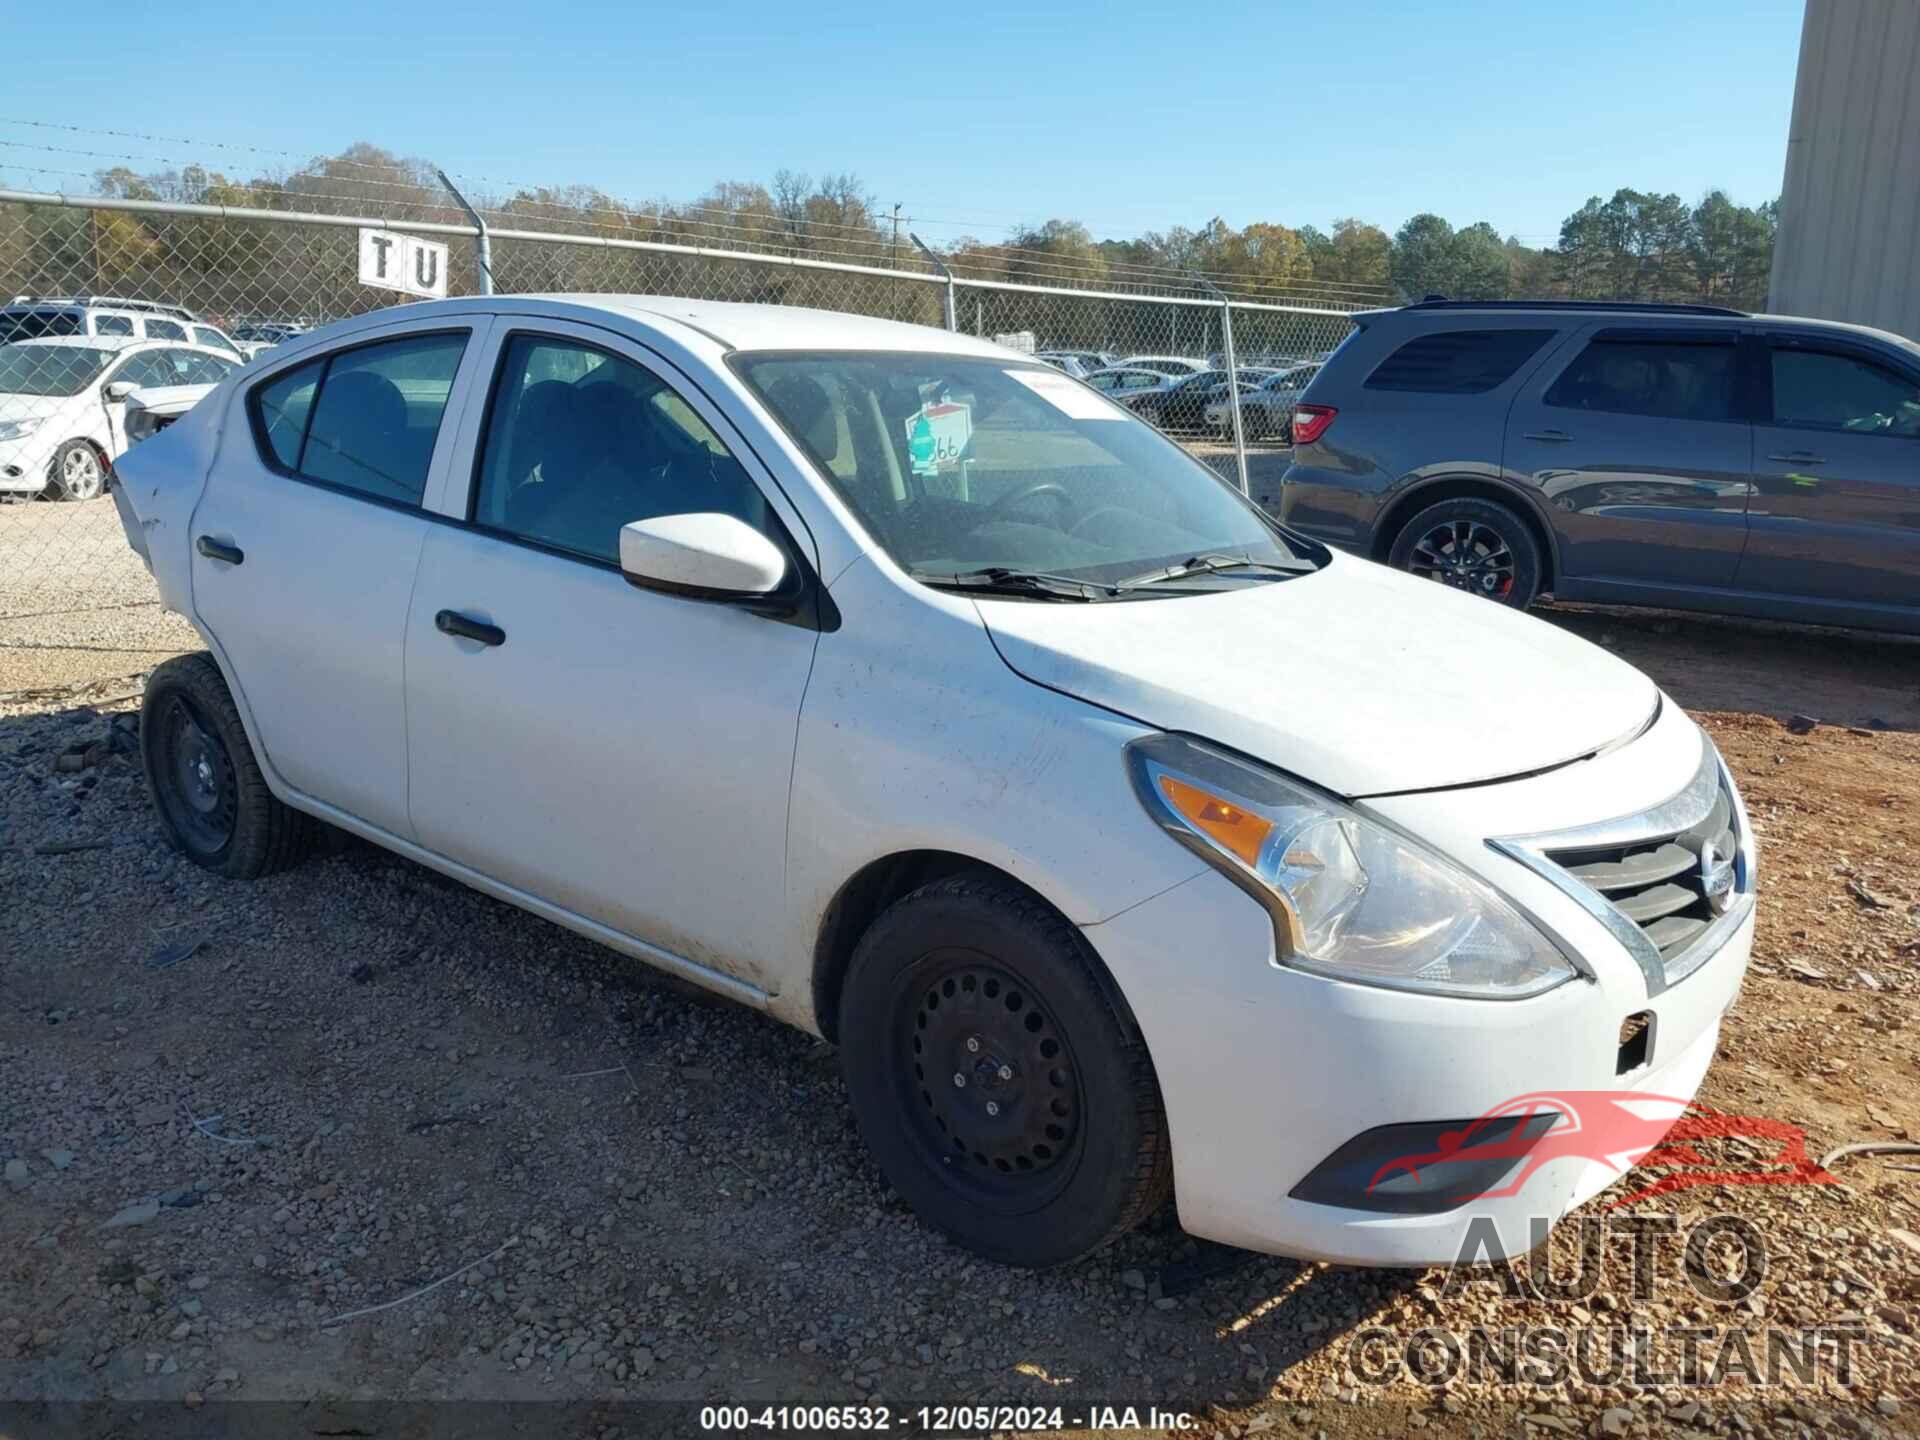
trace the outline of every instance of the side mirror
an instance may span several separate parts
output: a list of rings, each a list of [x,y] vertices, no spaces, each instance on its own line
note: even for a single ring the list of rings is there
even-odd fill
[[[124,402],[138,387],[136,383],[122,380],[109,383],[104,389],[105,398],[110,402]]]
[[[627,523],[620,531],[620,567],[630,583],[640,587],[705,599],[762,599],[773,596],[788,578],[789,562],[784,552],[763,534],[731,515],[709,512],[671,515]]]

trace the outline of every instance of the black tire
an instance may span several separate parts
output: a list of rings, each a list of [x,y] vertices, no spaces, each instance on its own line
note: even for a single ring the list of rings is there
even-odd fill
[[[1156,1080],[1143,1040],[1104,993],[1096,961],[1073,926],[1029,893],[996,876],[973,872],[930,883],[893,904],[861,938],[842,990],[838,1035],[846,1084],[860,1129],[883,1174],[921,1218],[976,1254],[1005,1264],[1041,1268],[1068,1262],[1098,1249],[1152,1215],[1172,1192],[1171,1149]]]
[[[1388,558],[1393,567],[1521,610],[1538,595],[1544,571],[1543,554],[1535,533],[1517,511],[1502,503],[1474,497],[1459,497],[1438,502],[1414,514],[1395,536]]]
[[[311,852],[318,823],[274,798],[264,780],[224,678],[211,656],[203,652],[173,658],[155,669],[147,683],[142,708],[140,738],[143,764],[149,789],[169,843],[198,865],[229,878],[253,879],[293,865]]]
[[[55,453],[48,467],[49,492],[57,499],[72,501],[85,501],[94,499],[105,493],[108,482],[109,467],[97,448],[87,440],[75,438],[64,442]]]

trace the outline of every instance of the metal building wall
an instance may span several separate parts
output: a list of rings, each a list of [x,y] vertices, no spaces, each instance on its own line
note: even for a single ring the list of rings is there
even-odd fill
[[[1771,281],[1770,310],[1866,324],[1920,339],[1920,0],[1807,0]]]

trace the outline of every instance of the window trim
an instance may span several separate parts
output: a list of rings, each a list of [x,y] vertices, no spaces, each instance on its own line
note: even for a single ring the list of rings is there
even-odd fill
[[[641,369],[685,403],[681,390],[653,365],[621,353],[605,344],[538,325],[539,317],[501,315],[509,324],[493,332],[493,368],[475,430],[464,512],[460,515],[434,514],[429,517],[486,538],[617,575],[635,588],[681,600],[729,606],[824,632],[838,630],[841,618],[817,571],[752,470],[742,462],[725,435],[714,433],[760,495],[774,533],[761,532],[782,550],[788,561],[789,581],[766,596],[697,595],[644,586],[627,578],[618,559],[611,560],[491,525],[476,519],[496,403],[503,388],[515,340],[525,338],[588,350]]]
[[[1673,327],[1607,326],[1585,332],[1567,360],[1540,386],[1537,403],[1544,409],[1601,415],[1625,416],[1643,420],[1685,424],[1750,425],[1753,411],[1750,380],[1741,335],[1735,330],[1713,327],[1696,330]],[[1603,345],[1667,346],[1676,349],[1724,348],[1731,354],[1729,410],[1725,416],[1663,416],[1640,410],[1572,406],[1551,401],[1548,396],[1591,349]]]
[[[1920,390],[1920,375],[1891,355],[1871,345],[1824,334],[1804,335],[1763,329],[1755,334],[1757,357],[1755,384],[1756,394],[1755,422],[1773,429],[1820,435],[1858,437],[1914,443],[1920,436],[1850,430],[1840,427],[1824,427],[1779,420],[1774,417],[1773,354],[1777,350],[1827,355],[1831,357],[1852,360],[1882,369]]]
[[[419,500],[408,502],[306,475],[282,465],[269,439],[261,412],[260,393],[283,377],[317,363],[320,368],[295,464],[303,460],[310,429],[336,356],[391,343],[453,335],[463,336],[463,348],[453,377],[456,388],[471,346],[475,325],[450,325],[418,330],[390,331],[316,354],[295,357],[253,383],[245,391],[244,404],[258,460],[270,472],[283,478],[400,512],[434,517],[425,507],[426,484]],[[444,407],[433,445],[437,451],[448,424],[453,388]],[[431,452],[427,484],[431,483]]]

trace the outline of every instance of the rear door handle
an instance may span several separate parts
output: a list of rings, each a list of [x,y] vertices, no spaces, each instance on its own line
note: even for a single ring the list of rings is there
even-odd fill
[[[244,553],[241,548],[228,542],[218,540],[203,534],[196,540],[196,548],[202,556],[236,566],[244,562]]]
[[[443,633],[473,640],[490,647],[497,647],[504,643],[506,636],[502,628],[467,616],[445,608],[436,614],[435,627]]]
[[[1826,463],[1823,457],[1804,451],[1769,454],[1767,458],[1772,461],[1803,465],[1816,465]]]
[[[1573,438],[1569,433],[1556,429],[1548,429],[1543,431],[1526,432],[1523,438],[1549,443],[1569,443]]]

